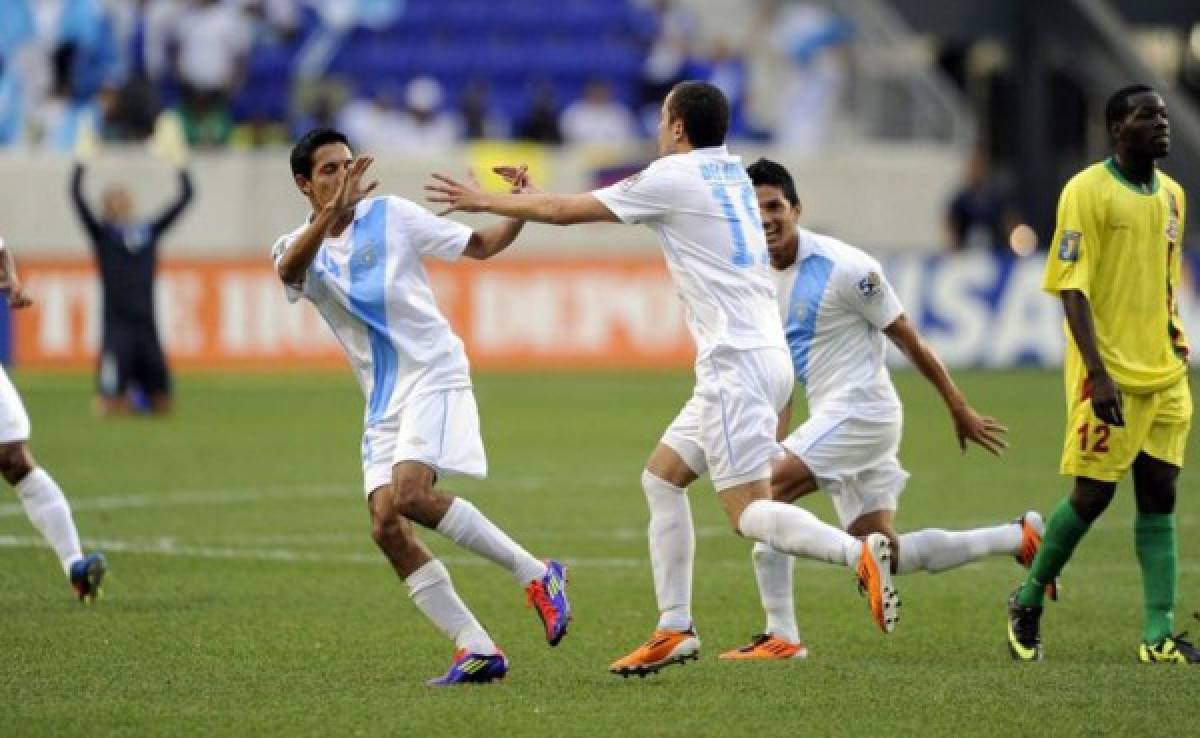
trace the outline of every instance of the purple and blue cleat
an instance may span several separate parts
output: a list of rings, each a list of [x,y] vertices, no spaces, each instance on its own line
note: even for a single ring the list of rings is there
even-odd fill
[[[101,553],[92,553],[74,563],[71,567],[69,576],[71,585],[80,601],[86,604],[93,602],[100,594],[101,586],[107,570],[106,560]]]
[[[544,626],[547,643],[551,646],[557,646],[566,634],[568,625],[572,617],[570,605],[566,592],[567,580],[566,567],[557,560],[546,560],[547,572],[541,579],[532,581],[526,588],[528,603],[534,606]]]
[[[455,686],[467,684],[482,684],[503,679],[508,671],[508,660],[502,651],[489,655],[472,653],[461,649],[455,655],[454,660],[446,674],[438,678],[432,679],[427,682],[430,686]]]

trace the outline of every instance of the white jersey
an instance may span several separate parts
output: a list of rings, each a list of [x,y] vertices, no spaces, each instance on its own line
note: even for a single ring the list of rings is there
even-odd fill
[[[786,346],[774,302],[775,297],[755,191],[738,156],[730,156],[723,145],[659,158],[640,173],[592,193],[622,222],[649,225],[659,237],[674,284],[684,304],[688,327],[697,346],[698,361],[720,347],[742,350]]]
[[[879,418],[898,415],[901,407],[886,366],[886,338],[881,331],[903,314],[903,308],[877,261],[867,254],[836,239],[799,229],[796,262],[785,270],[773,271],[778,293],[778,304],[797,380],[805,385],[810,414],[847,412]]]
[[[289,302],[304,297],[314,304],[341,343],[367,400],[366,425],[370,427],[406,398],[427,392],[470,387],[469,367],[462,341],[456,336],[436,304],[421,258],[426,256],[452,261],[460,257],[473,231],[465,225],[436,216],[413,202],[392,195],[362,200],[356,207],[354,221],[338,238],[325,238],[301,284],[287,287]],[[279,239],[272,250],[276,265],[305,225]]]

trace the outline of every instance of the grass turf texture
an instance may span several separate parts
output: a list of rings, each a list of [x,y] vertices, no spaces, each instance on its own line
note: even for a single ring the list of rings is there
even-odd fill
[[[647,517],[638,478],[642,461],[691,388],[686,375],[482,376],[477,384],[491,466],[489,481],[450,483],[538,555],[568,558],[576,621],[560,648],[546,648],[539,623],[508,575],[425,532],[424,537],[447,560],[458,590],[512,658],[511,676],[500,685],[438,691],[422,685],[448,665],[452,647],[421,618],[369,539],[358,466],[361,400],[346,375],[183,377],[179,413],[169,420],[100,422],[87,415],[89,380],[80,376],[19,375],[15,378],[33,417],[35,454],[72,499],[84,541],[106,547],[113,573],[105,600],[86,610],[74,603],[49,550],[32,546],[33,531],[12,497],[0,509],[0,641],[6,663],[0,681],[0,734],[25,736],[74,735],[777,735],[1176,734],[1200,683],[1200,670],[1135,665],[1142,591],[1133,549],[1131,492],[1128,482],[1066,570],[1063,602],[1049,604],[1044,626],[1048,660],[1041,665],[1013,665],[1004,646],[1004,600],[1021,573],[1011,559],[994,559],[957,571],[900,578],[904,619],[892,637],[876,632],[846,570],[802,562],[797,568],[798,617],[812,653],[807,663],[720,663],[715,657],[762,628],[746,542],[732,536],[706,482],[691,492],[699,532],[694,609],[705,650],[700,661],[644,680],[611,677],[606,666],[648,635],[656,617],[643,528]],[[960,373],[960,382],[980,409],[1000,416],[1011,428],[1012,452],[1000,461],[973,449],[962,458],[935,394],[911,373],[897,377],[908,413],[902,460],[914,475],[902,502],[900,528],[975,526],[1009,520],[1029,507],[1047,512],[1068,487],[1055,473],[1062,435],[1062,397],[1057,374]],[[1200,509],[1193,466],[1182,478],[1179,512],[1181,595],[1177,627],[1186,628],[1200,602]],[[818,494],[807,505],[826,520],[834,520],[828,501]]]

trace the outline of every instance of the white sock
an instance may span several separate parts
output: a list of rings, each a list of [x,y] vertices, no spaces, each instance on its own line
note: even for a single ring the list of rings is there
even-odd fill
[[[934,573],[961,566],[989,555],[999,554],[1016,555],[1023,537],[1020,524],[1011,523],[1006,525],[962,531],[949,531],[938,529],[927,529],[904,534],[899,537],[898,554],[898,573],[905,574],[921,570]]]
[[[81,546],[69,505],[61,489],[49,474],[41,468],[35,468],[18,483],[15,488],[29,519],[56,552],[65,572],[69,574],[71,565],[82,558]]]
[[[861,542],[843,531],[821,521],[808,511],[798,507],[776,501],[758,499],[752,502],[744,509],[738,522],[738,528],[745,537],[767,544],[780,552],[847,566],[856,566],[862,551]]]
[[[495,563],[509,571],[520,584],[524,585],[545,575],[547,571],[546,565],[531,555],[488,519],[470,502],[462,498],[455,498],[435,530],[463,547]]]
[[[689,501],[685,490],[669,483],[644,469],[641,479],[651,515],[648,530],[648,537],[656,597],[660,613],[658,628],[684,632],[693,626],[690,610],[695,537]]]
[[[417,608],[440,630],[454,641],[457,648],[484,655],[494,654],[498,651],[494,643],[454,590],[448,571],[440,561],[433,559],[409,575],[405,581],[410,591],[410,596]]]
[[[794,557],[779,552],[760,542],[753,545],[752,558],[762,606],[766,615],[766,626],[764,632],[778,636],[792,643],[800,643],[800,637],[795,615],[793,592],[793,579]]]

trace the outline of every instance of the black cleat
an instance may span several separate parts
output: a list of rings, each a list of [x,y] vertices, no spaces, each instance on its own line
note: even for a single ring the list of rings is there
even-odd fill
[[[1182,633],[1172,636],[1168,636],[1153,644],[1143,642],[1139,645],[1138,660],[1142,663],[1200,664],[1200,650],[1189,641],[1185,639],[1186,633]]]
[[[1029,607],[1018,605],[1017,598],[1020,591],[1020,587],[1010,595],[1008,605],[1008,648],[1013,659],[1022,662],[1032,662],[1041,661],[1043,654],[1040,635],[1040,620],[1043,610],[1040,606]]]

